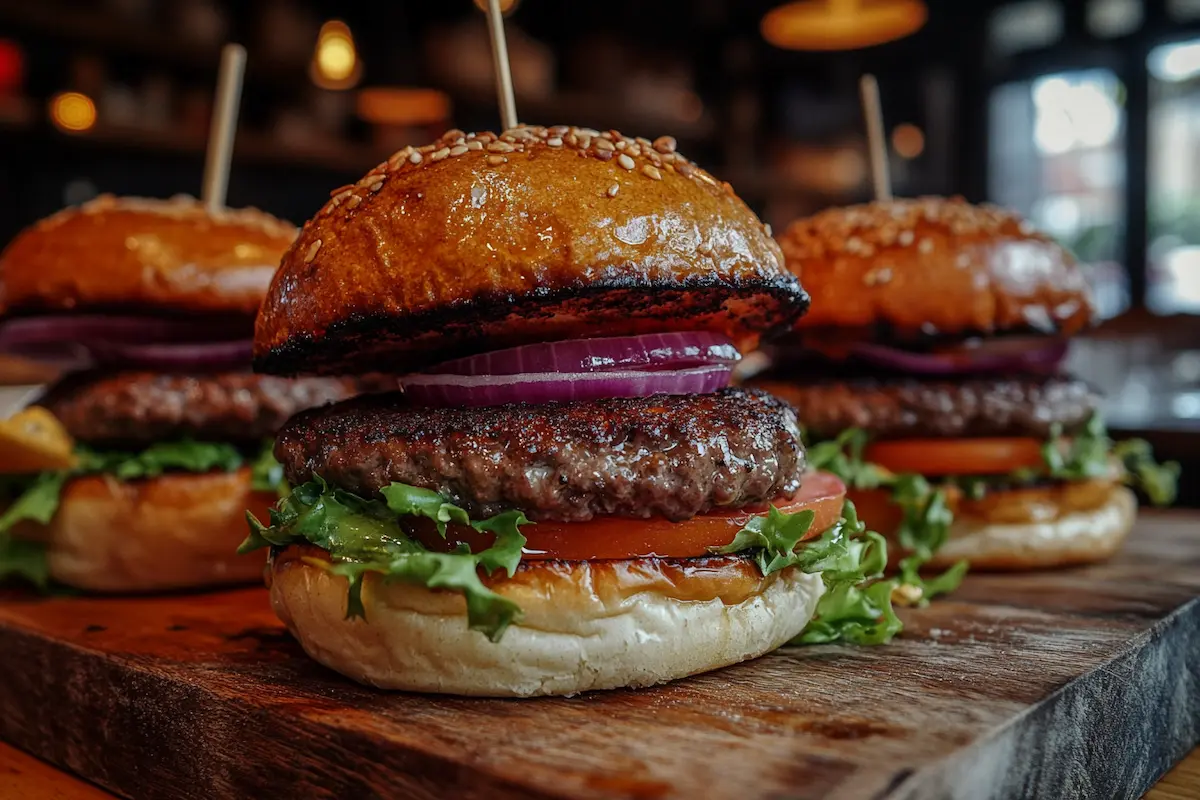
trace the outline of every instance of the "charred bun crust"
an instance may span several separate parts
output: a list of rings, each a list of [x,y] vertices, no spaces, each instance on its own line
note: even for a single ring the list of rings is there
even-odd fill
[[[102,196],[81,206],[66,209],[31,226],[16,237],[0,257],[0,312],[122,308],[138,310],[174,310],[204,313],[255,314],[280,258],[295,238],[296,228],[256,209],[227,210],[211,215],[199,201],[184,196],[163,200]]]
[[[556,128],[520,127],[498,135],[449,132],[431,146],[401,150],[354,185],[341,188],[305,228],[283,260],[256,323],[255,369],[279,374],[383,371],[404,372],[461,354],[533,341],[678,330],[716,330],[749,347],[764,333],[788,327],[807,305],[807,295],[783,266],[781,253],[763,224],[730,189],[676,153],[671,137],[648,140],[561,126]]]
[[[1083,275],[1070,253],[1012,213],[989,206],[970,205],[961,199],[919,198],[832,209],[793,223],[779,238],[789,269],[799,277],[813,297],[813,310],[799,324],[798,328],[876,328],[901,334],[950,335],[1025,332],[1074,334],[1092,321],[1093,308]]]

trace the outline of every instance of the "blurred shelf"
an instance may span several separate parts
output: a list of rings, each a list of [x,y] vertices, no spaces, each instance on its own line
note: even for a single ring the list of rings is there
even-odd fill
[[[156,28],[151,24],[122,19],[117,14],[35,3],[0,5],[0,30],[9,34],[22,33],[67,40],[103,51],[133,56],[189,69],[215,73],[219,64],[220,48],[184,40],[174,31]],[[276,84],[293,84],[308,79],[301,66],[291,69],[257,62],[251,52],[247,66],[247,80]]]
[[[234,161],[238,163],[314,169],[358,175],[384,160],[391,152],[366,144],[353,143],[348,141],[304,144],[285,144],[270,135],[248,130],[238,132],[234,150]],[[161,129],[101,124],[86,132],[66,133],[46,125],[39,125],[29,119],[7,118],[0,112],[0,130],[50,136],[56,141],[77,146],[191,156],[203,159],[206,147],[206,135],[167,128]]]

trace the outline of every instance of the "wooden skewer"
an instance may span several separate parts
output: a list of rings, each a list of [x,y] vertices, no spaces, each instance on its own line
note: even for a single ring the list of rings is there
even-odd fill
[[[518,125],[514,93],[511,76],[502,16],[499,0],[488,0],[487,13],[502,124],[505,131]]]
[[[870,74],[864,74],[860,80],[860,93],[867,129],[871,171],[874,189],[875,199],[879,201],[891,201],[892,195],[888,157],[885,139],[879,91],[876,78]]]
[[[238,111],[247,55],[245,47],[230,43],[223,48],[218,76],[218,81],[207,147],[202,193],[203,202],[210,211],[215,212],[224,207],[226,198],[234,139],[237,125]]]

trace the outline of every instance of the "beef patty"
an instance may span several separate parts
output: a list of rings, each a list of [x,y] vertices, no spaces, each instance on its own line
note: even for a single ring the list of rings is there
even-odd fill
[[[350,379],[312,378],[290,379],[241,373],[187,375],[140,372],[105,373],[83,373],[72,375],[50,389],[38,403],[48,408],[77,440],[91,444],[114,446],[144,446],[158,441],[184,438],[237,443],[254,443],[274,435],[280,426],[297,411],[347,398],[359,391],[357,381]]]
[[[974,378],[955,381],[906,378],[823,381],[810,384],[763,380],[754,383],[791,403],[810,442],[832,438],[849,427],[863,428],[875,439],[992,437],[1048,437],[1052,424],[1059,423],[1068,434],[1082,427],[1096,410],[1100,398],[1085,382],[1065,377],[1022,377]]]
[[[787,405],[761,391],[728,389],[714,394],[618,399],[539,405],[517,404],[486,408],[418,408],[409,406],[401,393],[365,396],[297,415],[279,433],[275,453],[290,481],[300,483],[317,474],[334,485],[363,496],[374,496],[389,483],[398,482],[437,491],[477,519],[509,509],[521,509],[533,520],[584,521],[603,515],[681,520],[717,507],[736,507],[793,495],[798,488],[805,459],[794,414]]]

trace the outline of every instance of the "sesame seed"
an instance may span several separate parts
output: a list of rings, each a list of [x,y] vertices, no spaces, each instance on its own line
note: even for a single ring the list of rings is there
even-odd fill
[[[560,137],[566,134],[570,130],[569,126],[561,125],[557,125],[548,129],[549,133],[554,136]]]
[[[347,202],[348,207],[352,209],[360,205],[362,201],[362,197],[358,195],[352,195]]]
[[[384,181],[378,181],[372,184],[369,188],[371,192],[377,192],[381,190],[384,184]]]
[[[624,151],[628,146],[628,142],[622,139],[616,142],[614,146],[618,150]]]
[[[956,266],[961,269],[964,269],[970,265],[970,256],[966,253],[960,253],[956,259]]]
[[[610,150],[594,150],[593,153],[597,159],[607,162],[607,161],[611,161],[614,155],[614,151]]]
[[[644,165],[642,171],[643,173],[654,180],[661,180],[662,178],[660,171],[655,167],[651,165]]]
[[[513,151],[513,147],[508,143],[501,141],[495,141],[488,144],[486,148],[489,152],[496,153],[509,153]]]
[[[468,147],[464,145],[459,145],[454,147],[449,150],[449,156],[456,157],[465,153],[468,152]]]
[[[486,160],[489,165],[496,166],[506,163],[507,159],[505,156],[497,154],[491,154],[493,155],[488,155]]]
[[[563,141],[561,137],[555,137],[548,138],[546,142],[548,146],[556,148],[562,147]]]
[[[640,146],[636,144],[632,144],[626,147],[625,152],[633,156],[640,156],[642,151]]]
[[[465,133],[459,129],[452,129],[443,134],[442,139],[444,141],[453,141],[465,136]]]
[[[592,143],[597,150],[604,151],[613,151],[615,148],[610,140],[603,138],[597,138]]]
[[[409,156],[409,161],[414,165],[422,163],[423,157],[420,152],[414,152]]]
[[[469,140],[466,145],[467,149],[473,151],[477,151],[482,150],[484,146],[482,142],[478,140]]]
[[[898,237],[898,241],[901,246],[910,246],[913,242],[915,238],[913,231],[909,230],[904,230],[899,233]]]
[[[634,168],[635,164],[632,158],[623,153],[617,158],[617,160],[620,166],[627,170],[631,170]]]
[[[677,147],[677,143],[674,137],[668,136],[662,136],[653,141],[653,148],[661,153],[674,153]]]
[[[444,147],[431,154],[431,160],[435,162],[442,160],[449,156],[451,151],[449,147]]]
[[[927,254],[932,252],[934,248],[934,243],[932,239],[927,238],[923,238],[918,245],[919,252],[923,254]]]
[[[607,197],[614,197],[618,194],[619,190],[619,184],[615,183],[608,188],[607,193]]]
[[[304,259],[305,263],[311,263],[315,257],[322,244],[322,240],[317,238],[311,245],[308,250]]]
[[[592,136],[585,134],[578,137],[578,145],[581,150],[586,150],[590,147],[592,142]]]
[[[772,226],[767,222],[764,226],[764,230],[765,234],[769,237],[773,235],[773,231]]]

